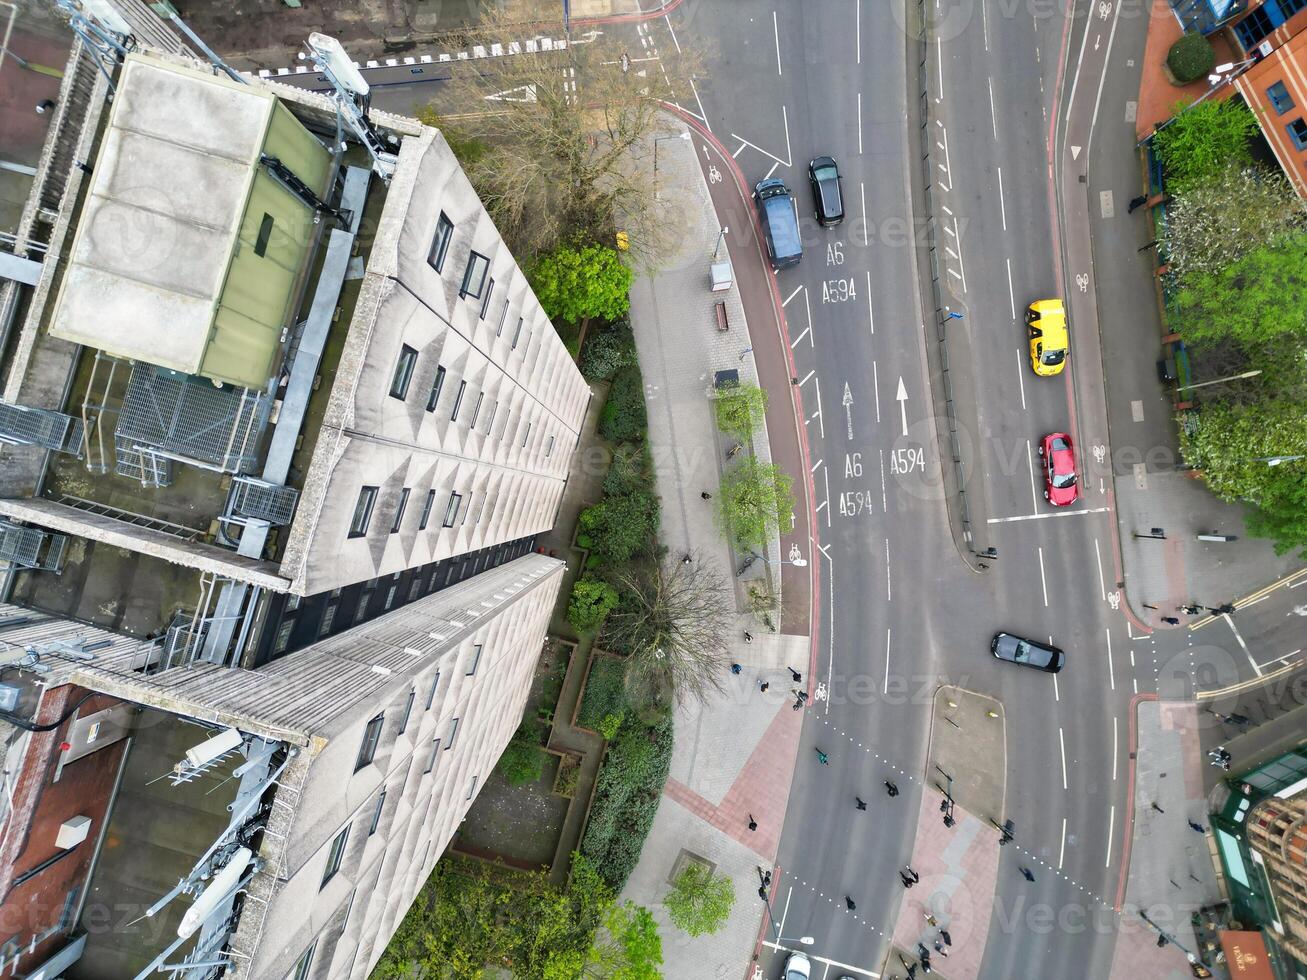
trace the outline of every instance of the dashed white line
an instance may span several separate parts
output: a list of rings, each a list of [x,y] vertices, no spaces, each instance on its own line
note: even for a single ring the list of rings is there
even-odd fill
[[[782,75],[781,58],[779,40],[779,32],[777,16],[777,12],[773,10],[773,20],[778,76]]]
[[[1111,690],[1115,691],[1114,666],[1111,649],[1111,638],[1110,629],[1105,629],[1107,649],[1107,659],[1109,671],[1109,681]]]
[[[862,234],[864,247],[869,244],[869,229],[866,217],[866,206],[865,187],[864,183],[860,181],[861,212],[862,226]],[[868,283],[870,282],[870,272],[867,271]]]
[[[1107,837],[1108,845],[1105,863],[1105,867],[1110,867],[1111,863],[1114,824],[1115,807],[1113,803],[1110,808],[1109,819],[1109,827]]]
[[[1101,559],[1101,555],[1098,541],[1096,537],[1094,541],[1096,560],[1100,585],[1100,598],[1106,601],[1106,595],[1105,582]]]
[[[989,42],[989,35],[987,13],[987,5],[984,0],[981,0],[982,18],[984,38],[984,47],[986,51],[990,51]]]
[[[1007,231],[1006,213],[1003,187],[1003,183],[1001,167],[997,167],[998,185],[998,193],[1000,204],[1002,224],[1003,229]]]
[[[887,602],[892,602],[892,589],[890,559],[890,547],[888,537],[885,540],[885,563],[887,596]]]
[[[860,91],[857,95],[857,120],[858,142],[858,150],[859,154],[863,154],[863,136],[862,113],[862,97]]]
[[[988,83],[989,96],[991,108],[991,120],[993,136],[997,141],[996,117],[996,113],[994,96],[992,82],[992,77],[987,79]]]
[[[824,468],[823,473],[825,488],[825,499],[824,504],[829,504],[829,468]],[[827,506],[826,516],[828,530],[831,526],[831,509]]]
[[[1112,775],[1113,781],[1117,781],[1118,755],[1118,720],[1116,716],[1113,716],[1113,745],[1112,754],[1113,762]]]
[[[879,401],[878,370],[877,362],[873,359],[873,375],[874,397],[876,409],[876,418],[878,425],[881,420]]]
[[[860,14],[861,0],[855,0],[855,38],[856,60],[857,65],[861,63],[861,21]]]
[[[1032,501],[1033,507],[1037,510],[1039,506],[1039,500],[1036,488],[1034,472],[1033,458],[1034,452],[1031,443],[1027,439],[1027,457],[1032,495]]]
[[[1063,786],[1064,790],[1068,790],[1068,780],[1066,760],[1064,734],[1063,729],[1059,726],[1059,739],[1061,756],[1062,768]]]
[[[1080,516],[1088,514],[1103,513],[1108,511],[1107,507],[1085,509],[1068,511],[1063,510],[1032,514],[998,518],[990,518],[986,520],[988,524],[1006,523],[1065,517]]]
[[[1010,306],[1012,319],[1015,320],[1016,316],[1013,283],[1011,265],[1011,261],[1009,257],[1006,261],[1007,267],[1007,277],[1009,289]]]
[[[1063,816],[1062,824],[1061,842],[1057,867],[1060,872],[1063,866],[1066,838],[1066,830],[1067,818]]]
[[[791,294],[782,301],[782,307],[786,307],[794,297],[796,295],[805,288],[802,284],[794,289]]]
[[[882,504],[884,513],[888,514],[887,501],[887,495],[884,464],[884,455],[883,449],[879,451],[881,481],[882,489]]]
[[[1042,546],[1037,548],[1043,594],[1044,605],[1048,608],[1049,604],[1045,572],[1042,550]]]
[[[883,693],[887,693],[890,670],[890,656],[892,629],[887,627],[886,636],[885,673],[884,680]]]
[[[867,297],[870,331],[873,336],[875,335],[874,318],[874,314],[872,305],[871,274],[868,269],[866,272],[866,293]],[[864,228],[865,226],[865,212],[864,214]],[[864,245],[865,243],[865,231],[864,233]]]
[[[1237,629],[1230,615],[1228,614],[1223,614],[1223,618],[1231,630],[1233,634],[1249,661],[1258,677],[1262,677],[1262,670],[1253,658],[1246,643]]]
[[[1023,351],[1018,350],[1018,371],[1019,387],[1022,409],[1026,410],[1027,406],[1024,388],[1024,370]]]

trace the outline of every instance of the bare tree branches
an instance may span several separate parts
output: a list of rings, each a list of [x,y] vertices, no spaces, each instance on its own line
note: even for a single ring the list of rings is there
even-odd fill
[[[623,568],[612,576],[624,599],[605,621],[602,636],[612,647],[629,652],[627,679],[633,694],[644,703],[668,705],[675,696],[705,700],[710,693],[722,693],[726,666],[727,618],[730,612],[727,591],[719,576],[692,557],[690,562],[680,559]]]

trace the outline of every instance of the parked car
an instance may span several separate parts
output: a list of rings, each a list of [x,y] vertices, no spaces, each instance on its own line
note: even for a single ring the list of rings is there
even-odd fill
[[[1055,432],[1044,436],[1038,449],[1044,463],[1045,497],[1053,506],[1066,506],[1078,500],[1077,466],[1071,438],[1067,433]]]
[[[800,238],[796,206],[793,195],[787,185],[780,178],[769,178],[757,183],[753,195],[756,202],[770,260],[774,270],[799,264],[802,254],[802,246]]]
[[[1028,329],[1029,351],[1032,369],[1037,376],[1056,376],[1063,370],[1069,351],[1069,344],[1064,305],[1060,299],[1038,300],[1029,306],[1025,317]]]
[[[810,161],[808,170],[814,201],[816,221],[823,227],[833,227],[839,225],[844,219],[844,209],[841,190],[841,179],[835,160],[829,156],[820,156]]]
[[[803,952],[793,951],[786,960],[783,976],[783,980],[809,980],[811,971],[809,958]]]
[[[1054,673],[1061,672],[1065,659],[1064,651],[1058,647],[1027,639],[1003,632],[994,635],[991,642],[991,652],[998,659],[1024,665],[1047,672]]]

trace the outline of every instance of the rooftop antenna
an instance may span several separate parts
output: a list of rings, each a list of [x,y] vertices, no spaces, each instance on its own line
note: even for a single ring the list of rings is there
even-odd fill
[[[83,43],[95,59],[98,68],[108,82],[111,92],[116,88],[108,66],[116,66],[136,44],[131,27],[107,0],[56,0],[58,8],[68,16],[70,29]]]
[[[334,89],[332,98],[345,121],[368,150],[374,161],[373,170],[384,180],[389,180],[395,170],[397,158],[387,147],[366,115],[370,100],[370,87],[336,38],[315,32],[308,37],[308,55],[301,53],[300,58],[310,58]]]
[[[197,35],[170,6],[169,11],[169,16],[173,23],[185,34],[187,38],[201,50],[214,68],[220,70],[233,80],[242,84],[249,84],[249,80],[233,69]]]

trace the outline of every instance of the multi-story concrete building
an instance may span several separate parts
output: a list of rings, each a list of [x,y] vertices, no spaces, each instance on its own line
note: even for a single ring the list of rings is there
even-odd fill
[[[553,525],[590,392],[439,132],[405,118],[367,112],[364,97],[331,98],[226,75],[174,52],[92,59],[79,41],[70,61],[19,242],[5,268],[26,284],[17,301],[10,285],[0,359],[0,698],[8,781],[0,855],[0,976],[129,977],[185,962],[183,976],[360,977],[367,974],[518,724],[561,577],[562,563],[532,552],[535,536]]]

